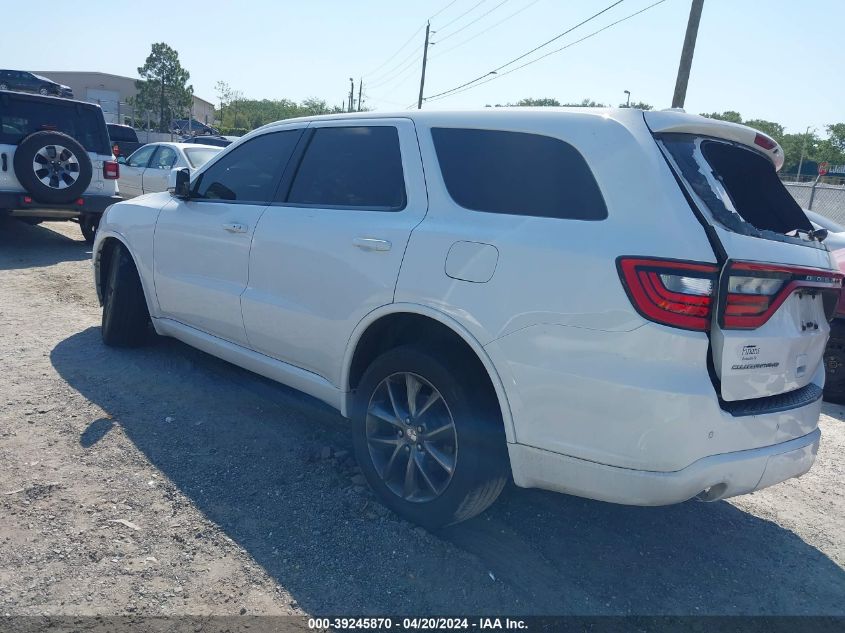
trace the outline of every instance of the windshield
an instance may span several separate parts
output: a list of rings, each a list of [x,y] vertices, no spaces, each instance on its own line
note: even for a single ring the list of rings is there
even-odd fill
[[[686,182],[704,203],[715,219],[728,229],[740,233],[764,237],[772,233],[782,236],[795,230],[808,231],[813,228],[800,207],[780,181],[772,163],[764,156],[744,146],[722,140],[683,134],[668,134],[661,137],[664,146],[670,153]]]
[[[186,148],[184,151],[190,166],[195,169],[199,168],[220,152],[222,148],[199,147],[195,148]]]

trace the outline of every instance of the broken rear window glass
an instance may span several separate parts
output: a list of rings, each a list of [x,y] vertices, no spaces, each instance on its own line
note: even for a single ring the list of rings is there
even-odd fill
[[[752,150],[730,142],[681,134],[671,134],[660,137],[678,166],[685,181],[704,203],[714,218],[727,228],[739,233],[762,237],[784,236],[794,231],[810,232],[813,228],[802,210],[780,181],[772,163],[764,156]]]

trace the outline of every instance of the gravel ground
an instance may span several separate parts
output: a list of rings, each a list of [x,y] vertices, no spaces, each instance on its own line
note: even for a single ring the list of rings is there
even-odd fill
[[[98,306],[91,279],[90,252],[74,224],[52,223],[34,227],[4,220],[0,224],[0,613],[19,614],[422,614],[427,613],[602,614],[845,614],[845,420],[845,407],[826,404],[821,424],[824,436],[817,463],[809,475],[739,499],[711,504],[692,502],[666,508],[631,508],[508,486],[497,504],[479,518],[434,534],[408,524],[381,508],[364,488],[349,456],[350,444],[341,416],[312,400],[171,340],[159,339],[141,350],[109,350],[100,342]]]

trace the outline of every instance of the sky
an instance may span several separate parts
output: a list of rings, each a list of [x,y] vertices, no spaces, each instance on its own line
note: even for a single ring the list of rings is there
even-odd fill
[[[319,0],[159,1],[129,2],[89,0],[69,5],[52,1],[51,20],[43,20],[45,3],[1,0],[4,27],[0,48],[0,68],[95,71],[135,77],[154,42],[165,42],[177,50],[198,96],[216,102],[215,82],[222,80],[248,98],[322,98],[334,106],[346,102],[350,77],[364,79],[364,105],[375,110],[399,110],[416,103],[426,19],[430,19],[432,32],[424,94],[432,96],[483,76],[613,4],[614,0]],[[845,121],[845,86],[837,63],[845,14],[845,1],[803,2],[780,0],[705,0],[685,107],[691,113],[737,110],[745,119],[760,118],[780,122],[791,132],[802,132],[809,126],[823,133],[825,124]],[[657,0],[626,0],[533,54],[501,69],[492,81],[423,104],[425,109],[462,109],[515,102],[526,97],[551,97],[567,103],[588,98],[615,106],[625,101],[628,89],[632,99],[663,108],[670,106],[691,0],[667,0],[568,48],[506,75],[512,68],[571,43],[654,3]]]

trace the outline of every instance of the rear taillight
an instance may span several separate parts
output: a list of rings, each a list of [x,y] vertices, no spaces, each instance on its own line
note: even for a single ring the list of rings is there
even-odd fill
[[[825,311],[828,318],[832,317],[837,304],[842,286],[843,274],[829,270],[747,262],[729,262],[722,278],[720,296],[720,326],[724,329],[754,329],[764,325],[793,292],[804,289],[810,293],[820,292],[823,298]]]
[[[657,323],[690,330],[705,331],[710,327],[713,299],[719,268],[716,264],[672,260],[632,257],[620,257],[617,261],[620,278],[633,305],[642,316]]]
[[[119,179],[119,164],[114,161],[103,161],[103,177],[106,179]]]

